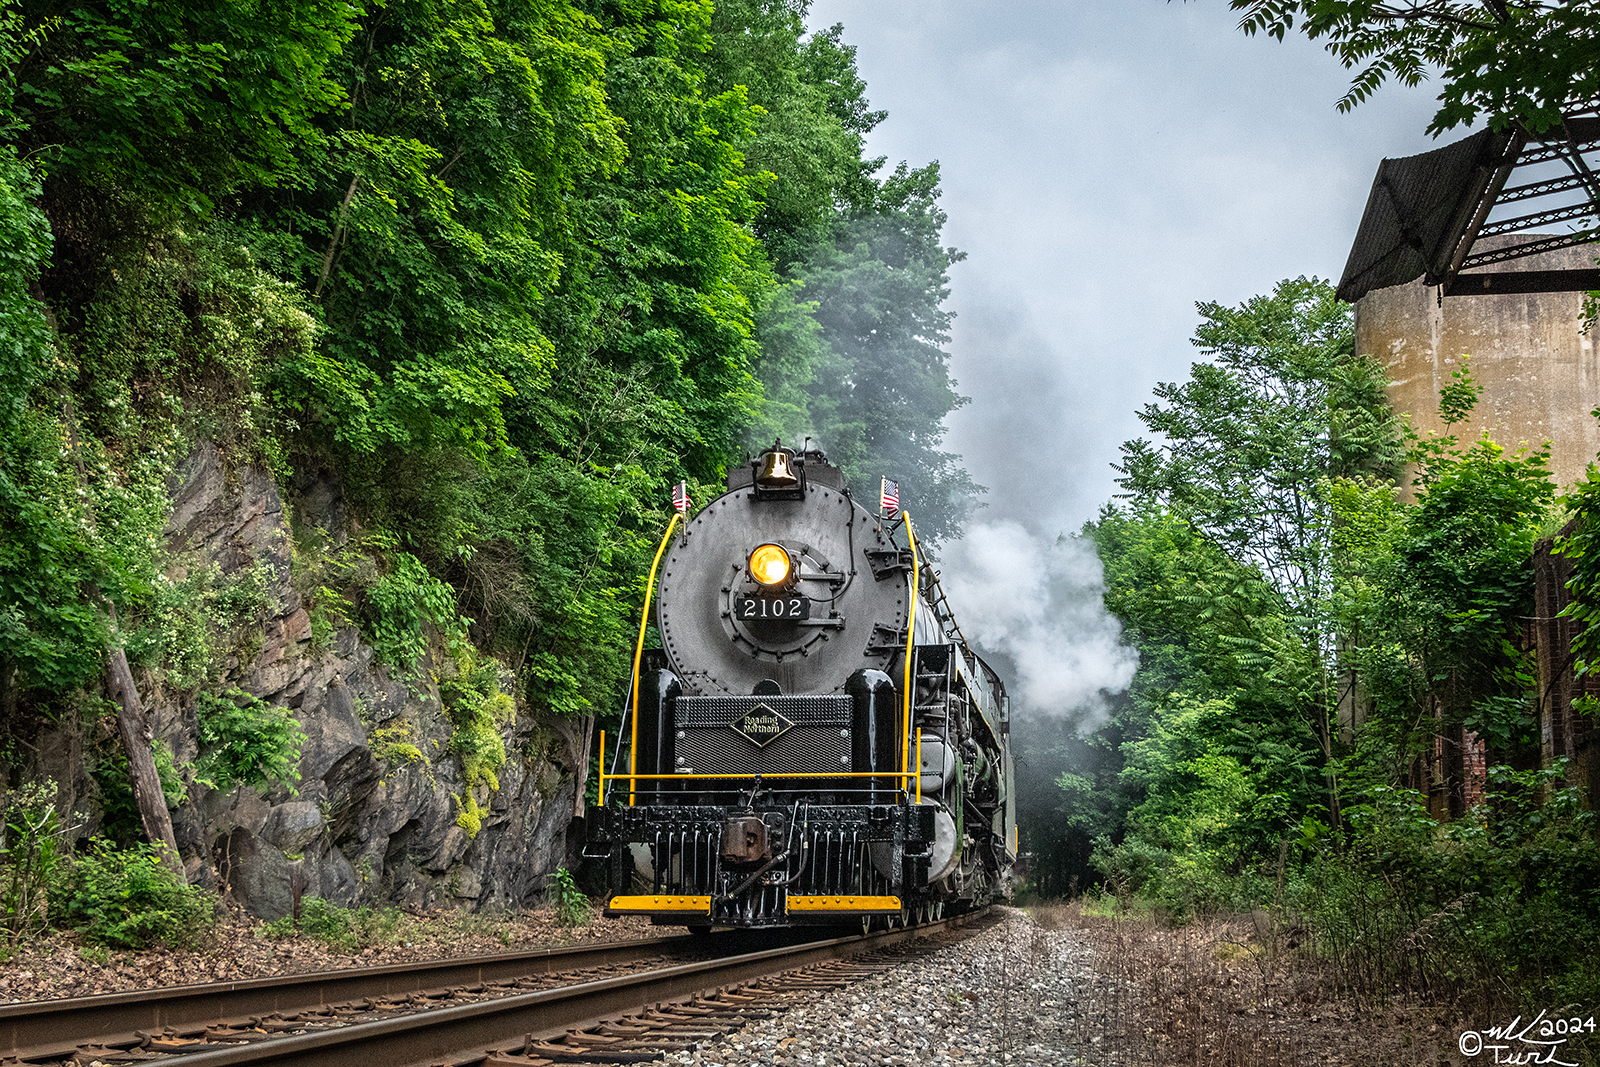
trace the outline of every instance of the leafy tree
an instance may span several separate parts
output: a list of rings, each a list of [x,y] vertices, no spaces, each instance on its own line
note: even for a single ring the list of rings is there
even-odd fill
[[[1282,281],[1270,296],[1255,297],[1234,309],[1207,302],[1197,305],[1204,319],[1193,342],[1216,362],[1194,364],[1188,383],[1161,383],[1139,417],[1162,441],[1133,440],[1125,444],[1118,482],[1135,501],[1160,504],[1193,525],[1239,561],[1258,567],[1304,624],[1312,627],[1328,583],[1329,518],[1321,487],[1324,479],[1360,470],[1391,474],[1397,462],[1396,435],[1380,388],[1381,371],[1352,355],[1353,329],[1350,308],[1336,300],[1332,286],[1315,278]]]
[[[945,417],[964,402],[948,374],[948,268],[962,256],[938,243],[945,216],[938,206],[937,165],[878,176],[885,160],[864,158],[864,138],[886,115],[870,109],[851,47],[843,43],[841,26],[804,37],[804,4],[789,0],[735,0],[717,6],[711,27],[713,45],[704,62],[710,91],[739,89],[757,110],[749,139],[742,145],[746,168],[769,177],[754,228],[778,278],[755,292],[757,361],[765,401],[744,439],[749,448],[764,447],[776,437],[798,444],[806,436],[818,441],[856,487],[867,492],[884,475],[897,479],[921,536],[933,543],[954,536],[979,489],[942,445]]]
[[[1404,457],[1380,366],[1352,353],[1350,312],[1322,281],[1300,278],[1234,308],[1203,302],[1195,342],[1213,360],[1193,366],[1188,382],[1162,384],[1141,416],[1160,440],[1128,442],[1121,468],[1127,503],[1106,507],[1085,529],[1104,564],[1106,607],[1122,621],[1124,638],[1140,651],[1140,667],[1127,694],[1113,701],[1111,720],[1082,740],[1081,763],[1059,778],[1060,821],[1075,828],[1060,844],[1073,853],[1072,867],[1175,887],[1172,907],[1190,908],[1265,853],[1275,855],[1307,817],[1324,821],[1338,810],[1339,747],[1334,715],[1339,635],[1333,602],[1337,524],[1329,488],[1344,481],[1366,485],[1395,476]]]
[[[916,519],[919,533],[933,543],[956,536],[979,491],[954,455],[942,449],[945,416],[966,402],[950,379],[945,350],[952,316],[942,305],[948,294],[948,270],[963,254],[938,244],[946,214],[938,207],[938,164],[912,170],[903,164],[883,180],[871,209],[834,224],[797,269],[804,297],[816,302],[815,318],[828,354],[814,367],[808,405],[814,433],[854,485],[872,487],[883,474],[902,482],[902,502]]]
[[[1347,112],[1391,78],[1413,87],[1437,70],[1442,75],[1441,106],[1427,129],[1435,134],[1485,118],[1497,129],[1519,120],[1539,134],[1560,126],[1564,107],[1600,95],[1600,8],[1590,0],[1397,0],[1387,3],[1370,0],[1230,0],[1230,7],[1242,13],[1240,27],[1248,34],[1263,33],[1281,39],[1297,29],[1310,39],[1327,41],[1326,49],[1357,74],[1338,108]]]
[[[115,188],[164,206],[198,214],[239,188],[292,183],[299,151],[321,139],[315,120],[340,106],[343,94],[329,67],[351,39],[363,7],[340,0],[300,0],[274,4],[141,0],[112,4],[22,0],[14,5],[12,26],[37,32],[37,46],[26,51],[14,71],[13,136],[25,156],[42,155],[60,177],[84,185]]]
[[[1388,486],[1344,478],[1331,486],[1337,575],[1336,612],[1346,640],[1342,654],[1372,706],[1372,718],[1362,725],[1367,757],[1359,743],[1351,768],[1369,784],[1388,785],[1443,731],[1465,727],[1489,743],[1499,759],[1521,760],[1532,741],[1534,670],[1521,643],[1520,620],[1532,611],[1532,552],[1540,531],[1552,512],[1556,490],[1549,476],[1547,449],[1508,454],[1486,435],[1464,446],[1453,434],[1425,437],[1409,436],[1415,502],[1402,503]],[[1469,417],[1479,392],[1466,366],[1441,391],[1440,415],[1449,427]]]
[[[1333,776],[1335,695],[1332,657],[1337,638],[1329,605],[1332,577],[1332,515],[1327,497],[1328,480],[1356,473],[1390,474],[1399,458],[1395,429],[1371,361],[1353,356],[1351,312],[1321,280],[1301,278],[1280,283],[1271,296],[1253,298],[1237,309],[1201,303],[1202,322],[1194,342],[1217,361],[1194,365],[1189,382],[1157,385],[1158,403],[1147,405],[1140,417],[1163,443],[1136,440],[1126,443],[1119,482],[1139,506],[1165,509],[1194,528],[1241,567],[1257,570],[1267,585],[1268,610],[1250,612],[1250,625],[1227,636],[1242,667],[1272,679],[1290,699],[1290,708],[1316,732],[1328,771],[1329,809],[1338,810]]]
[[[832,222],[839,214],[862,210],[872,203],[877,186],[871,177],[884,160],[865,160],[863,137],[886,117],[886,112],[869,110],[864,85],[855,68],[855,49],[842,43],[842,27],[836,26],[805,38],[803,0],[730,0],[716,5],[711,27],[712,47],[704,61],[709,93],[742,87],[750,103],[761,110],[743,150],[748,172],[771,174],[755,229],[779,273],[789,273],[804,254],[804,243],[814,229]]]
[[[1162,508],[1107,508],[1084,530],[1095,542],[1106,570],[1106,606],[1124,622],[1124,638],[1140,648],[1140,667],[1126,697],[1114,704],[1112,720],[1090,740],[1117,746],[1113,774],[1096,776],[1102,795],[1092,803],[1107,815],[1099,831],[1103,844],[1116,844],[1133,833],[1142,847],[1181,852],[1193,845],[1197,857],[1214,869],[1232,869],[1271,844],[1323,800],[1318,787],[1324,746],[1307,711],[1307,695],[1293,684],[1295,677],[1316,671],[1285,618],[1282,598],[1253,567],[1237,562],[1195,528]],[[1184,822],[1194,790],[1213,790],[1208,824]],[[1088,800],[1089,786],[1066,775],[1058,783],[1068,796]]]
[[[295,188],[250,197],[241,234],[275,269],[298,282],[319,303],[326,328],[319,350],[284,364],[277,380],[283,401],[302,425],[379,464],[398,453],[430,453],[436,463],[454,449],[478,459],[507,443],[500,403],[516,391],[537,389],[547,378],[552,346],[534,321],[534,308],[556,283],[563,197],[584,174],[615,167],[622,153],[617,118],[606,109],[601,82],[605,41],[575,7],[559,3],[507,7],[396,4],[364,15],[360,51],[342,55],[331,70],[351,104],[321,121],[316,148],[305,153]]]
[[[700,64],[708,47],[709,4],[593,6],[607,57],[603,82],[609,106],[619,118],[626,159],[613,170],[589,172],[563,200],[570,224],[557,242],[563,273],[532,315],[553,349],[541,379],[520,384],[503,405],[511,450],[494,453],[476,473],[469,513],[475,534],[473,549],[451,561],[451,574],[467,592],[462,605],[489,646],[512,657],[535,704],[572,716],[608,706],[626,670],[625,631],[634,617],[668,484],[686,476],[696,501],[711,495],[761,396],[750,369],[756,354],[752,305],[772,281],[750,228],[766,178],[747,172],[740,150],[756,116],[738,89],[707,96]]]

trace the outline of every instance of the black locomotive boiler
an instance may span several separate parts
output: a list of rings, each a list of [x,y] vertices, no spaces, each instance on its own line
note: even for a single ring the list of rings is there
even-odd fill
[[[609,916],[636,915],[693,928],[916,922],[1008,895],[1008,871],[1017,854],[1007,698],[999,677],[966,645],[906,516],[887,521],[853,501],[840,472],[818,452],[774,447],[728,477],[728,490],[681,525],[670,525],[650,577],[661,650],[643,653],[647,600],[627,710],[585,852],[609,862]]]

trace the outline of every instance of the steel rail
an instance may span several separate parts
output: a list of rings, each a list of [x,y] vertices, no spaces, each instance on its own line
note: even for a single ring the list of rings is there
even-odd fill
[[[707,937],[669,936],[586,946],[575,946],[235,981],[160,988],[88,997],[0,1005],[0,1056],[38,1056],[70,1051],[82,1043],[127,1041],[139,1030],[156,1033],[225,1019],[290,1012],[367,998],[396,997],[456,986],[477,985],[554,972],[629,963],[708,943]]]
[[[489,1049],[525,1039],[558,1034],[616,1012],[693,995],[791,970],[884,948],[904,940],[962,926],[986,913],[979,911],[937,922],[865,936],[857,935],[756,952],[705,962],[682,964],[635,974],[419,1012],[394,1018],[181,1055],[175,1067],[422,1067],[482,1061]]]

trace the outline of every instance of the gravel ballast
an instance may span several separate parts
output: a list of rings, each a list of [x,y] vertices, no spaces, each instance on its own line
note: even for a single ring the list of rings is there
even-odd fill
[[[1010,1063],[1048,1066],[1081,1064],[1096,1044],[1079,1007],[1092,1001],[1092,951],[1079,932],[1043,929],[1023,912],[1005,908],[999,923],[968,939],[765,1020],[759,1020],[710,1047],[667,1055],[665,1064],[702,1067],[764,1064],[815,1067],[826,1065],[889,1065],[893,1067],[954,1067]]]

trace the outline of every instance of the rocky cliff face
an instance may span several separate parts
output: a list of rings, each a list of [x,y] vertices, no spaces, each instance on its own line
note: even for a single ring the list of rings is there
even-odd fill
[[[174,829],[192,881],[230,892],[252,915],[271,920],[290,910],[292,881],[303,879],[306,893],[343,905],[381,901],[416,907],[442,903],[502,909],[532,902],[549,873],[564,862],[582,740],[570,724],[538,724],[521,708],[506,740],[509,757],[475,836],[459,825],[460,769],[448,746],[451,731],[429,670],[401,678],[379,663],[354,627],[344,627],[314,643],[312,621],[292,581],[295,549],[284,499],[269,474],[257,468],[227,469],[216,447],[206,443],[174,474],[167,546],[173,568],[215,565],[223,576],[253,572],[266,587],[258,639],[239,643],[220,666],[221,687],[234,687],[292,711],[306,735],[299,762],[299,787],[219,794],[193,782],[174,816]],[[145,694],[156,738],[167,741],[180,768],[197,756],[197,721],[191,697],[152,687]],[[297,482],[293,496],[297,523],[339,542],[349,531],[338,481],[322,475]],[[82,768],[71,766],[75,745],[65,736],[44,739],[40,763],[60,781],[79,782],[77,804],[85,831],[94,829],[94,802]],[[374,743],[375,736],[407,738],[405,745]]]

